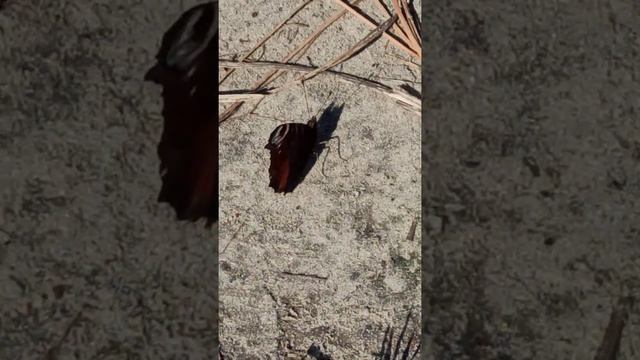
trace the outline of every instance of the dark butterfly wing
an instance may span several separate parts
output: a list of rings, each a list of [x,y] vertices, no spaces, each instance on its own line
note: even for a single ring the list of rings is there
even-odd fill
[[[218,216],[218,128],[216,119],[218,106],[217,89],[217,60],[218,56],[217,9],[217,2],[211,2],[189,9],[165,34],[157,58],[157,64],[147,72],[145,79],[163,85],[163,105],[164,131],[158,147],[162,185],[158,201],[168,203],[175,209],[178,220],[195,220],[205,217],[209,225],[216,221]]]
[[[282,193],[292,192],[302,179],[306,166],[315,146],[317,136],[315,122],[313,119],[309,124],[291,123],[283,124],[274,129],[265,148],[269,150],[271,159],[269,171],[270,179],[269,185],[277,193],[284,192]]]

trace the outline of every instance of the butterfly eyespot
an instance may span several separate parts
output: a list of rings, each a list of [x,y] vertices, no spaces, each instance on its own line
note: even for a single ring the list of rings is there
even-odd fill
[[[289,125],[285,124],[276,129],[275,133],[273,135],[270,140],[271,145],[272,144],[277,145],[282,142],[283,139],[285,138],[289,131]]]

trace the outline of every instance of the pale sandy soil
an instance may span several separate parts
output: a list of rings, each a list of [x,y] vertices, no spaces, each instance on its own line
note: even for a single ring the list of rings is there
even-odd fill
[[[300,186],[290,195],[275,194],[268,186],[269,153],[264,148],[272,129],[285,122],[306,122],[309,117],[302,87],[293,87],[262,102],[252,115],[241,116],[222,125],[220,132],[220,190],[221,195],[220,232],[221,341],[228,354],[237,359],[280,358],[289,355],[304,355],[314,343],[337,359],[369,359],[380,347],[385,328],[389,324],[400,326],[410,308],[416,316],[410,327],[416,331],[420,312],[420,226],[413,241],[406,240],[412,223],[420,218],[420,116],[406,111],[388,98],[370,89],[340,83],[329,77],[321,76],[305,83],[311,114],[320,113],[332,103],[343,108],[334,134],[340,137],[343,161],[338,157],[336,141],[332,141],[325,166],[326,178],[321,172],[325,151]],[[301,1],[227,1],[220,2],[220,53],[222,58],[230,58],[249,49],[297,6]],[[401,84],[402,80],[420,90],[420,70],[392,56],[401,54],[383,39],[337,69],[390,84]],[[318,0],[302,11],[282,33],[265,46],[264,60],[279,60],[321,22],[339,9],[332,1]],[[300,63],[320,65],[340,54],[366,35],[370,30],[350,15],[346,15],[329,29],[312,47]],[[239,71],[223,89],[247,89],[260,73],[254,71]],[[327,279],[287,275],[282,272],[314,274]],[[247,114],[249,106],[238,114]]]

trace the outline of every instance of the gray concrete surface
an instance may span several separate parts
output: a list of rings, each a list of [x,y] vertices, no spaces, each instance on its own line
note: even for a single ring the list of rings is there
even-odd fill
[[[429,347],[429,359],[592,359],[614,305],[619,295],[638,296],[640,289],[640,216],[640,142],[638,65],[640,61],[640,4],[636,1],[462,1],[430,1],[425,5],[424,22],[427,39],[423,71],[426,110],[423,129],[424,252],[423,335]],[[632,311],[623,337],[618,360],[640,358],[640,319],[637,308]]]
[[[9,0],[0,12],[0,359],[42,359],[49,354],[51,359],[213,359],[216,305],[215,300],[215,256],[217,230],[205,231],[203,224],[175,223],[172,209],[155,201],[160,187],[156,149],[162,129],[160,88],[141,79],[152,63],[164,31],[196,1],[59,1],[49,2]]]

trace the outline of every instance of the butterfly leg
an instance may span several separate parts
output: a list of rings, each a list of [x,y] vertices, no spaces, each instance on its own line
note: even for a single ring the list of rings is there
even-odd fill
[[[319,144],[323,145],[327,144],[330,140],[335,139],[338,141],[338,148],[337,146],[338,155],[342,161],[348,161],[342,157],[340,149],[340,140],[339,136],[334,136],[332,137],[319,143]],[[325,147],[329,148],[331,147],[327,146]]]
[[[327,150],[327,152],[322,163],[321,169],[321,173],[322,173],[324,177],[327,177],[324,170],[325,168],[325,164],[329,153],[331,148],[328,146],[326,146]]]
[[[304,81],[304,78],[301,82],[303,89],[305,100],[306,105],[309,118],[311,118],[310,108],[309,107],[307,93]]]

